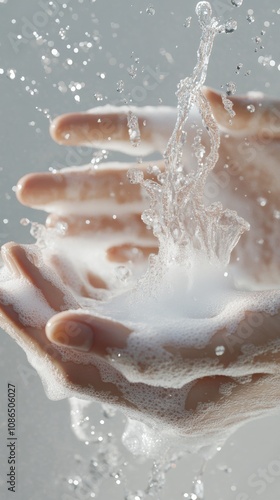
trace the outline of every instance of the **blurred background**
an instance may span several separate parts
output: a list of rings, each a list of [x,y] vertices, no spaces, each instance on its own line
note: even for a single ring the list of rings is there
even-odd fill
[[[86,110],[99,105],[129,103],[135,105],[176,105],[175,91],[179,80],[193,71],[200,35],[200,31],[195,13],[196,1],[141,0],[0,0],[0,106],[1,112],[0,155],[0,244],[13,240],[24,243],[32,241],[28,228],[21,225],[20,220],[26,217],[34,221],[44,221],[44,214],[21,207],[16,200],[14,190],[18,179],[27,172],[52,170],[67,166],[88,163],[94,153],[87,148],[62,148],[51,141],[48,131],[50,120],[61,113]],[[2,330],[0,341],[0,498],[6,500],[12,495],[19,500],[124,499],[128,491],[136,493],[128,500],[140,500],[141,494],[135,491],[146,489],[151,463],[137,460],[123,450],[120,439],[125,419],[120,415],[110,417],[97,405],[90,409],[90,423],[96,430],[94,441],[78,440],[71,429],[69,403],[48,401],[36,372],[30,367],[23,352]],[[280,64],[280,6],[278,1],[256,2],[247,0],[237,9],[238,0],[212,0],[213,14],[220,17],[223,22],[231,18],[237,20],[238,28],[234,33],[216,36],[206,84],[224,92],[228,83],[233,81],[239,95],[253,89],[277,98],[279,94]],[[205,499],[210,500],[277,500],[280,489],[280,462],[279,417],[271,417],[242,427],[208,465],[205,477]],[[17,492],[8,494],[6,486],[7,462],[7,386],[9,382],[17,386]],[[190,457],[171,467],[165,488],[160,498],[172,500],[187,498],[193,478],[199,469],[199,457]],[[104,438],[111,440],[111,467],[106,469],[104,456],[96,443]],[[99,494],[94,486],[100,481]]]

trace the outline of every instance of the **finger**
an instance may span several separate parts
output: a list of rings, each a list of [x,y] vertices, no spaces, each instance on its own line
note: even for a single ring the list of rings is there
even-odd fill
[[[125,106],[121,107],[106,106],[92,109],[85,113],[73,113],[62,115],[54,119],[50,128],[50,132],[53,139],[60,144],[72,146],[85,145],[119,151],[137,155],[142,154],[148,154],[157,150],[161,151],[165,147],[166,139],[170,136],[176,120],[176,109],[165,107],[148,107],[138,108]],[[130,143],[128,122],[129,112],[138,118],[138,124],[141,140],[140,144],[136,147]]]
[[[48,261],[49,265],[55,270],[60,278],[63,282],[76,296],[94,299],[100,299],[100,290],[107,290],[108,287],[104,280],[96,274],[89,272],[84,277],[84,273],[78,272],[73,268],[73,264],[65,256],[55,255],[51,255]]]
[[[114,246],[110,247],[106,252],[108,260],[112,262],[123,263],[130,261],[136,263],[140,261],[147,260],[151,253],[157,254],[158,250],[157,246],[147,246],[131,244],[126,243],[126,244]]]
[[[231,96],[226,98],[232,102],[235,116],[231,117],[225,107],[223,102],[222,95],[204,86],[203,92],[210,103],[214,116],[220,126],[236,135],[240,135],[244,136],[245,132],[251,136],[256,134],[260,137],[267,137],[277,139],[280,137],[280,101],[266,98],[260,93],[252,92],[240,97]]]
[[[21,246],[12,242],[3,246],[1,251],[3,260],[15,276],[26,279],[42,293],[48,305],[55,311],[60,311],[70,307],[77,308],[78,304],[63,285],[62,283],[52,271],[44,265],[38,252],[30,246]]]
[[[81,352],[90,353],[103,357],[108,356],[108,348],[121,349],[126,346],[127,340],[132,331],[120,323],[106,319],[97,317],[93,315],[83,313],[78,313],[74,311],[69,311],[55,315],[46,325],[46,334],[50,341],[58,345],[71,348]]]
[[[154,240],[153,234],[141,220],[141,214],[132,214],[116,216],[112,217],[113,216],[100,215],[95,217],[91,216],[78,216],[74,215],[66,216],[60,216],[56,214],[50,214],[46,221],[46,226],[49,228],[53,228],[58,230],[58,234],[61,227],[65,228],[64,236],[78,236],[84,234],[91,234],[98,237],[101,233],[103,240],[107,233],[109,234],[122,234],[124,239],[127,240],[128,234],[150,241]]]
[[[128,168],[136,165],[113,163],[108,163],[101,168],[96,170],[87,166],[79,168],[68,168],[55,173],[45,173],[29,174],[20,179],[17,186],[17,197],[22,204],[35,208],[41,208],[47,211],[54,211],[58,213],[80,213],[89,215],[89,200],[94,206],[94,212],[100,211],[105,213],[109,212],[112,216],[114,207],[120,211],[129,212],[125,204],[130,204],[133,212],[143,212],[143,199],[142,190],[140,185],[130,183],[127,176]],[[149,163],[136,166],[143,174],[147,178],[154,180],[156,175],[146,173],[146,166],[151,165]],[[163,169],[163,162],[159,162],[159,167]]]

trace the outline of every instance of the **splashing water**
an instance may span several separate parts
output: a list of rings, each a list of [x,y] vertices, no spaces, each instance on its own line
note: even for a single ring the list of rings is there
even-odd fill
[[[218,20],[212,16],[211,4],[203,1],[197,4],[196,13],[202,30],[202,34],[198,52],[198,61],[191,76],[180,81],[176,94],[178,99],[178,115],[175,127],[164,154],[165,165],[164,171],[156,175],[156,180],[141,180],[135,175],[135,182],[139,182],[146,190],[150,199],[150,207],[142,215],[142,220],[153,232],[159,241],[159,254],[150,256],[150,269],[142,281],[150,291],[154,284],[159,282],[168,269],[175,266],[182,266],[190,272],[193,267],[203,260],[214,266],[222,267],[227,265],[232,251],[244,231],[249,230],[249,224],[237,215],[235,211],[223,208],[220,202],[215,202],[208,206],[204,205],[204,190],[207,177],[214,168],[218,160],[218,153],[220,142],[219,131],[208,102],[202,90],[206,77],[209,60],[215,37],[218,33],[227,33],[226,25],[219,25]],[[200,137],[196,137],[195,156],[197,160],[197,167],[195,171],[186,172],[183,163],[183,150],[188,138],[188,133],[184,130],[191,109],[195,104],[198,108],[210,142],[210,151],[205,157],[205,149],[200,142]]]

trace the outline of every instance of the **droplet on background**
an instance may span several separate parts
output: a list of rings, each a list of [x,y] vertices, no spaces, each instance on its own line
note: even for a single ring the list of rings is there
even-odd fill
[[[97,92],[97,93],[94,94],[94,96],[97,101],[101,101],[103,100],[103,96],[102,94]]]
[[[188,19],[187,17],[183,25],[184,27],[189,28],[191,24],[192,17],[188,17]]]
[[[16,70],[14,69],[8,69],[6,73],[7,77],[12,80],[14,80],[16,76]]]
[[[146,13],[150,15],[155,15],[155,11],[156,12],[154,7],[152,6],[154,5],[149,5],[146,9]]]
[[[237,30],[238,24],[237,26],[237,21],[231,18],[227,20],[225,24],[225,33],[230,34],[228,33],[232,33]]]
[[[123,80],[119,80],[117,83],[117,90],[120,94],[121,93],[124,91],[124,82]]]
[[[249,9],[247,13],[246,20],[247,18],[247,20],[250,24],[254,22],[255,20],[253,13],[254,15],[254,11],[251,9]]]

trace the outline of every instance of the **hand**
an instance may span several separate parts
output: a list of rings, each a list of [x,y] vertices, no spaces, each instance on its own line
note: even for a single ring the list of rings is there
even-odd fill
[[[25,204],[52,212],[46,223],[52,236],[44,235],[48,243],[40,252],[33,246],[6,245],[2,251],[7,267],[16,269],[19,276],[1,287],[1,315],[4,328],[19,341],[43,379],[51,397],[68,396],[77,393],[84,397],[92,397],[125,408],[132,414],[145,414],[146,419],[161,421],[169,429],[176,423],[179,433],[196,435],[216,433],[249,417],[243,410],[244,399],[252,415],[258,415],[279,403],[279,375],[278,332],[279,316],[259,311],[255,318],[236,297],[238,308],[231,318],[237,326],[230,336],[226,328],[228,318],[224,318],[224,328],[213,331],[208,343],[203,349],[187,344],[179,348],[168,335],[171,324],[163,332],[153,329],[154,348],[137,361],[127,353],[127,344],[137,341],[139,325],[126,321],[119,322],[102,314],[102,304],[109,296],[129,290],[135,281],[122,285],[114,272],[116,264],[129,266],[137,278],[145,268],[147,255],[154,250],[156,242],[141,222],[139,215],[146,203],[138,186],[126,184],[124,189],[126,165],[106,164],[96,170],[89,167],[65,169],[56,174],[31,174],[19,182],[18,197]],[[127,131],[125,112],[108,114],[100,107],[92,113],[68,115],[55,119],[50,132],[58,142],[70,144],[91,144],[98,135],[98,146],[118,148],[123,146],[138,155],[154,149],[160,150],[173,127],[175,112],[169,109],[160,109],[160,120],[151,109],[139,111],[142,142],[138,149],[125,145]],[[23,282],[26,292],[40,290],[35,309],[45,311],[38,321],[34,319],[34,303],[27,305],[22,296],[11,295],[11,287],[17,284],[16,278]],[[243,181],[236,176],[233,190],[230,182],[224,189],[235,209],[244,195]],[[279,291],[269,292],[255,292],[251,298],[263,304],[263,309],[268,308],[272,300],[279,305]],[[252,244],[258,231],[266,231],[260,205],[256,210],[250,243]],[[224,161],[230,150],[230,140],[223,133],[220,160],[216,170],[216,175],[223,171]],[[263,264],[265,269],[270,266],[277,270],[277,249]],[[242,101],[235,101],[236,119],[243,123]],[[233,159],[245,170],[247,166],[244,156],[238,150]],[[60,383],[60,394],[50,394],[50,371],[54,383]],[[234,135],[232,142],[240,144],[250,133],[250,122],[239,140]],[[214,111],[219,117],[218,96],[208,93],[212,104],[216,101]],[[241,242],[240,255],[245,256],[241,264],[245,272],[247,253]],[[259,141],[254,132],[250,138],[252,147],[257,147]],[[251,265],[247,274],[248,281],[256,277]],[[216,356],[216,350],[220,345],[226,348],[222,356]],[[255,200],[250,194],[249,205],[252,214]],[[104,211],[104,201],[110,197],[113,201],[109,208],[107,201]],[[263,116],[256,117],[262,124]],[[160,126],[154,131],[157,121]],[[91,313],[94,305],[96,313]]]

